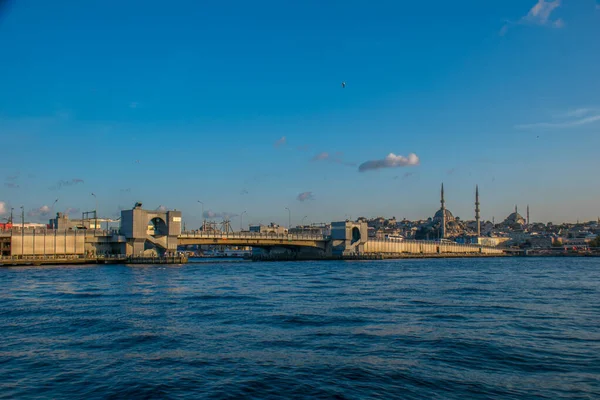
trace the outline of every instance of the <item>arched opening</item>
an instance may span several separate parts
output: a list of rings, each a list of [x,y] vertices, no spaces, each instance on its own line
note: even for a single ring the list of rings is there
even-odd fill
[[[168,229],[166,223],[163,219],[159,217],[154,217],[156,218],[151,219],[148,225],[148,232],[147,230],[148,235],[155,236],[163,236],[168,234]]]
[[[352,237],[351,244],[353,244],[361,240],[361,236],[360,229],[357,227],[353,227],[352,230]]]

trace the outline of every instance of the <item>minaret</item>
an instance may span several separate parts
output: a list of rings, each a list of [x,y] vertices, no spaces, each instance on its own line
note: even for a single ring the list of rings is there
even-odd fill
[[[476,190],[475,209],[475,216],[477,228],[477,234],[478,238],[481,234],[480,229],[480,206],[478,189],[478,185],[476,185]]]
[[[445,230],[446,218],[446,213],[444,195],[444,191],[443,182],[441,185],[441,201],[442,221],[440,231],[440,236],[442,239],[445,238],[446,228]]]
[[[529,209],[529,205],[527,205],[527,219],[526,223],[528,227],[530,223],[530,216]]]
[[[515,205],[515,218],[518,213],[517,209],[517,205]]]

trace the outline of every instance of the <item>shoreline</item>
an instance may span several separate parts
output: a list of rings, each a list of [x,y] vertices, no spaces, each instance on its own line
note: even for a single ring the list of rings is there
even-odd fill
[[[528,258],[569,258],[600,257],[600,254],[536,254],[532,255],[514,254],[459,254],[447,253],[445,254],[413,254],[377,255],[345,256],[311,257],[300,257],[278,256],[273,257],[263,256],[256,256],[247,258],[235,257],[224,257],[212,258],[216,263],[234,260],[241,262],[245,261],[254,262],[279,262],[302,261],[367,261],[413,259],[454,259],[477,258],[505,258],[509,257]],[[113,264],[128,265],[142,264],[147,265],[182,264],[193,264],[195,260],[184,257],[153,258],[149,257],[131,257],[127,258],[85,258],[19,259],[0,259],[0,267],[37,266],[70,265],[109,265]],[[199,260],[210,260],[211,258],[205,257]]]

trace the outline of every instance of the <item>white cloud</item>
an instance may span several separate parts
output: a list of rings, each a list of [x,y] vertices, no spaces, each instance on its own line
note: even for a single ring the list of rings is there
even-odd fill
[[[275,147],[279,147],[285,145],[287,142],[287,140],[285,136],[282,136],[281,138],[277,140],[274,144]]]
[[[321,152],[313,157],[314,162],[315,161],[322,160],[327,160],[329,158],[329,154],[326,152]]]
[[[578,109],[573,109],[562,115],[562,116],[567,117],[573,117],[575,118],[582,117],[589,114],[594,110],[590,108],[580,108]]]
[[[530,24],[542,26],[548,26],[556,28],[561,28],[565,25],[564,21],[560,18],[553,20],[550,19],[552,12],[561,5],[561,0],[538,0],[536,4],[531,8],[527,14],[518,21],[515,22],[507,21],[505,25],[501,28],[500,33],[501,36],[506,34],[509,26],[513,24]]]
[[[406,157],[391,153],[383,159],[366,161],[359,166],[359,172],[364,172],[369,170],[373,170],[383,168],[391,168],[398,167],[415,166],[420,164],[419,158],[415,153],[411,153]]]
[[[537,24],[541,25],[545,25],[549,24],[551,25],[562,24],[562,20],[550,21],[550,16],[555,9],[561,5],[561,0],[548,1],[544,0],[538,0],[538,1],[524,18],[524,20]]]
[[[6,203],[2,201],[0,201],[0,215],[3,215],[7,213],[8,212],[8,208]]]
[[[525,124],[516,125],[515,128],[519,129],[564,128],[575,127],[589,124],[600,121],[600,110],[596,110],[591,108],[580,108],[578,109],[574,109],[558,116],[555,121],[549,122],[544,122]]]
[[[314,198],[314,196],[312,192],[308,191],[307,192],[303,192],[299,194],[298,193],[297,200],[302,202],[315,199]]]

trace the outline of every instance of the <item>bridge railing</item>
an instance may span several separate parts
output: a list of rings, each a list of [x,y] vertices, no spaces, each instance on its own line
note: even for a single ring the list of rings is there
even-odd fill
[[[257,239],[280,240],[292,240],[321,241],[328,240],[329,236],[309,234],[282,234],[270,233],[248,232],[231,232],[227,233],[223,232],[214,232],[193,231],[189,232],[183,232],[177,237],[182,238],[190,238],[225,239]]]

